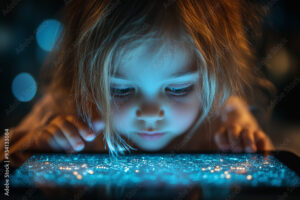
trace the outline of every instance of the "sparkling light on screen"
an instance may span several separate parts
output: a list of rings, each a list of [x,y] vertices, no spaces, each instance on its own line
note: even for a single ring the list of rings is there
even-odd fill
[[[48,19],[48,20],[43,21],[39,26],[37,30],[36,37],[37,42],[40,48],[47,52],[52,50],[58,37],[59,37],[61,33],[63,28],[60,22],[56,20],[52,19]]]
[[[32,76],[28,73],[19,73],[14,79],[12,83],[12,92],[15,97],[16,98],[20,101],[23,102],[27,102],[31,100],[35,95],[37,90],[37,86],[36,82]]]
[[[225,155],[219,154],[159,154],[149,155],[143,154],[122,156],[117,160],[111,159],[105,154],[93,154],[63,155],[58,154],[50,155],[36,154],[28,160],[15,172],[11,178],[12,184],[16,186],[48,185],[67,186],[103,186],[108,185],[116,187],[133,187],[137,185],[152,186],[159,185],[168,187],[179,186],[198,185],[202,187],[212,186],[215,187],[222,187],[239,184],[240,185],[253,187],[268,186],[279,187],[284,186],[288,187],[300,184],[299,177],[292,171],[272,156],[265,158],[261,155],[243,154],[238,155],[234,154],[229,154]]]

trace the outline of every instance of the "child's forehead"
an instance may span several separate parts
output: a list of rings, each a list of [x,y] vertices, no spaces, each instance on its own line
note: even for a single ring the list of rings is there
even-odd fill
[[[117,56],[117,61],[118,65],[116,71],[123,71],[125,67],[128,69],[129,65],[132,67],[138,65],[146,67],[146,66],[151,65],[154,69],[157,65],[157,68],[161,68],[164,66],[179,66],[177,67],[189,65],[195,60],[193,54],[186,44],[182,42],[178,41],[168,41],[160,39],[151,39],[153,40],[148,40],[140,43],[136,45],[132,48],[124,48],[122,53],[118,58]]]
[[[176,77],[183,75],[188,73],[197,71],[197,67],[194,61],[193,56],[187,49],[182,46],[171,45],[171,46],[162,44],[161,48],[153,48],[153,44],[143,44],[131,50],[127,54],[125,53],[120,59],[120,63],[112,76],[123,79],[140,80],[142,76],[144,81],[149,77],[153,78],[153,75],[157,76],[156,79],[164,79]]]

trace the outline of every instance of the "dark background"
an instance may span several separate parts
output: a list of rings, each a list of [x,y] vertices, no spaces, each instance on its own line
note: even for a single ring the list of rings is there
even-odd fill
[[[41,27],[41,24],[47,20],[58,20],[53,22],[59,23],[59,12],[70,0],[13,0],[15,1],[2,0],[0,14],[0,49],[1,99],[0,103],[1,115],[0,127],[3,134],[5,128],[9,128],[17,125],[30,110],[35,101],[39,98],[34,91],[34,83],[39,88],[38,74],[44,60],[49,52],[41,48],[37,41],[38,37],[47,42],[56,30],[55,23],[47,23]],[[270,13],[264,19],[263,34],[261,39],[254,44],[259,59],[259,63],[268,79],[274,83],[278,90],[276,95],[272,101],[274,108],[272,116],[272,121],[268,134],[272,139],[277,149],[281,149],[290,150],[300,155],[300,94],[300,61],[299,57],[300,49],[300,16],[299,7],[296,0],[270,0],[261,2],[270,6]],[[21,73],[27,73],[32,76],[35,83],[20,79],[21,84],[16,84],[15,89],[13,86],[16,76]],[[27,100],[20,100],[20,94],[24,96],[24,89]]]

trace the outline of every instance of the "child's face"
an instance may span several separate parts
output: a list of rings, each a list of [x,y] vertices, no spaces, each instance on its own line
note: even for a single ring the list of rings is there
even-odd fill
[[[145,43],[137,48],[127,52],[120,60],[117,71],[114,77],[111,77],[112,91],[116,104],[112,106],[112,124],[119,134],[126,136],[140,148],[144,150],[153,151],[161,149],[167,145],[172,139],[182,134],[191,127],[198,117],[200,108],[198,84],[199,74],[191,56],[182,45],[174,49],[167,44],[159,51],[153,52],[152,43]]]

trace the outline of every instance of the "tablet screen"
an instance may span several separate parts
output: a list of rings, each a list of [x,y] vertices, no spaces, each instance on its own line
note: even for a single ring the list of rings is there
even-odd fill
[[[269,187],[299,187],[300,183],[299,176],[272,155],[264,157],[260,154],[189,154],[185,153],[177,154],[134,154],[122,156],[117,159],[112,159],[106,154],[35,154],[13,173],[10,180],[13,186],[24,186],[31,187],[39,185],[46,186],[72,187],[77,186],[99,187],[109,185],[115,187],[133,187],[137,185],[148,187],[164,186],[171,187],[194,185],[205,186],[222,187],[236,185],[251,187],[259,187],[264,186]]]

